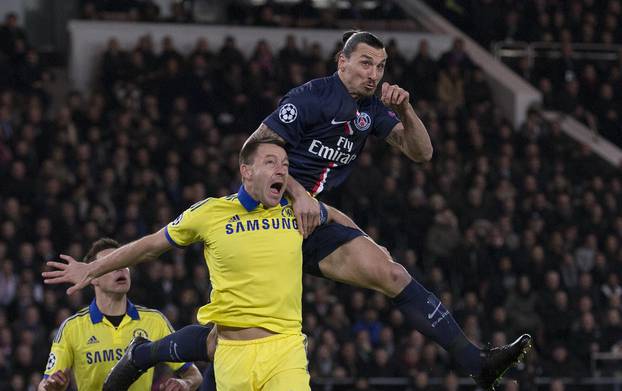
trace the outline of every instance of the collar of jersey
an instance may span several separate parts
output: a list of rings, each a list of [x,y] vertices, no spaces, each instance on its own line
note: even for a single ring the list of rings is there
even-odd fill
[[[89,307],[90,318],[93,324],[100,323],[103,319],[104,315],[97,306],[95,298],[93,299]],[[127,300],[126,312],[128,316],[129,316],[134,320],[139,320],[140,318],[139,314],[134,304]]]
[[[245,189],[243,185],[241,185],[238,192],[238,200],[246,210],[250,212],[254,210],[259,206],[260,202],[252,198],[252,197]],[[288,202],[284,196],[280,201],[280,206],[284,206],[288,204]]]
[[[341,96],[337,99],[341,104],[334,119],[336,121],[350,121],[356,118],[358,114],[358,110],[359,104],[363,104],[366,100],[371,98],[363,98],[357,101],[350,95],[338,74],[336,71],[331,77],[335,86],[336,84],[336,89]]]

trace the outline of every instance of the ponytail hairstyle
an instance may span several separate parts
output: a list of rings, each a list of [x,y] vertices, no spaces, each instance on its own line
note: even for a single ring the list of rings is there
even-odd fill
[[[371,33],[366,31],[351,30],[344,33],[342,37],[342,41],[343,47],[336,55],[335,60],[338,61],[339,55],[343,54],[347,59],[355,51],[359,43],[363,43],[377,49],[382,49],[385,47],[383,42],[375,35]]]

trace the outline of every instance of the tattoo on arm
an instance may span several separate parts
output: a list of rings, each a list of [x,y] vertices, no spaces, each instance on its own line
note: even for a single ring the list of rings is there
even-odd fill
[[[276,139],[284,143],[285,143],[285,140],[275,132],[263,123],[261,123],[257,130],[255,130],[247,140],[246,142],[253,141],[258,141],[265,140]]]

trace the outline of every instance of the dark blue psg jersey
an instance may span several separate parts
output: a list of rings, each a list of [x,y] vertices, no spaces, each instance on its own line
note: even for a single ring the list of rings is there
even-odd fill
[[[289,91],[281,100],[278,108],[262,122],[285,140],[290,164],[290,174],[297,180],[313,195],[340,185],[348,176],[353,168],[353,163],[364,147],[367,137],[371,134],[383,139],[387,137],[399,120],[395,113],[382,104],[376,96],[356,100],[351,97],[336,73],[333,76],[312,80]]]

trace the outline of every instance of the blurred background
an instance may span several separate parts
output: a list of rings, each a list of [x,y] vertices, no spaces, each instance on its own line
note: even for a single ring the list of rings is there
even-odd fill
[[[235,193],[238,187],[237,153],[245,139],[274,108],[287,89],[333,72],[342,31],[354,28],[370,30],[384,39],[389,57],[385,80],[409,89],[416,111],[428,128],[435,150],[432,162],[415,165],[382,141],[372,139],[356,162],[359,166],[343,188],[323,198],[348,214],[445,303],[474,342],[499,346],[525,331],[535,336],[535,348],[524,363],[510,373],[501,390],[622,390],[622,120],[622,2],[618,0],[405,0],[399,1],[349,0],[186,0],[3,0],[0,4],[0,226],[0,390],[35,390],[43,371],[53,336],[63,320],[90,302],[92,291],[65,296],[65,287],[44,287],[40,275],[46,261],[65,253],[80,259],[94,240],[107,235],[125,243],[162,228],[189,205],[204,198]],[[303,305],[313,390],[475,390],[474,386],[438,346],[404,325],[403,317],[381,295],[305,275]],[[200,247],[177,251],[132,271],[131,301],[161,310],[177,328],[195,321],[195,310],[209,299],[210,283]]]

